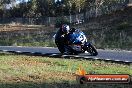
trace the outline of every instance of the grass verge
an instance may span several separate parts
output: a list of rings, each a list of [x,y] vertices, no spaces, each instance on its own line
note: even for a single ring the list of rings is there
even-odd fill
[[[66,88],[70,87],[73,88],[107,88],[105,87],[112,88],[131,88],[132,85],[130,84],[86,84],[82,85],[77,83],[75,74],[78,69],[80,65],[85,69],[88,74],[90,73],[101,74],[127,74],[132,75],[132,65],[126,65],[113,63],[109,63],[102,61],[92,61],[80,59],[74,59],[56,58],[52,58],[35,56],[31,56],[17,55],[6,53],[0,53],[0,88],[63,88],[61,87]]]

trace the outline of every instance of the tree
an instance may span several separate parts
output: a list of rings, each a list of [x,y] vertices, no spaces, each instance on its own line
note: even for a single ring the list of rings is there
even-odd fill
[[[27,16],[31,17],[35,17],[37,9],[38,9],[37,2],[38,4],[37,0],[32,0],[31,3],[31,8],[29,10],[29,15]]]
[[[0,0],[0,10],[4,11],[3,12],[2,17],[8,17],[7,10],[7,5],[12,4],[10,3],[17,1],[15,0]]]
[[[86,0],[71,0],[69,1],[73,4],[71,5],[75,5],[76,9],[76,10],[79,14],[83,8],[84,8]]]
[[[30,12],[32,16],[34,14],[35,17],[46,16],[51,16],[54,12],[53,13],[54,9],[54,0],[32,0],[31,3],[31,7]]]

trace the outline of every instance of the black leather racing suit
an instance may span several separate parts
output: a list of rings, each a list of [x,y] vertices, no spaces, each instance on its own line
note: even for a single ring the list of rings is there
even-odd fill
[[[67,38],[67,34],[64,34],[62,30],[61,31],[61,27],[57,32],[55,38],[55,42],[58,48],[61,53],[64,53],[65,51],[64,45],[66,45],[68,40]]]

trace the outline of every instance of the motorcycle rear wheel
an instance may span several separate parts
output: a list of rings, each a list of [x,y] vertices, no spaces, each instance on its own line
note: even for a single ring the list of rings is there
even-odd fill
[[[70,55],[78,55],[78,53],[69,46],[67,45],[65,45],[64,48],[65,48],[65,52]]]
[[[60,45],[57,45],[59,51],[63,54],[65,51],[64,46]]]

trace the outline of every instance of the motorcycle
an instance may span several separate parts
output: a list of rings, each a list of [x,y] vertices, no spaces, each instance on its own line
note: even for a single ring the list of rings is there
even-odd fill
[[[66,54],[75,55],[79,54],[80,53],[85,53],[85,51],[89,52],[92,56],[97,56],[98,54],[97,49],[95,48],[96,47],[91,44],[93,43],[87,42],[87,39],[85,35],[82,31],[75,29],[77,30],[75,30],[71,32],[67,35],[67,39],[69,43],[68,44],[64,44],[64,42],[62,41],[63,44],[60,44],[56,43],[57,46],[59,50],[62,54],[65,54],[66,51]],[[55,41],[57,41],[57,39],[55,36]]]

